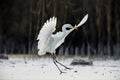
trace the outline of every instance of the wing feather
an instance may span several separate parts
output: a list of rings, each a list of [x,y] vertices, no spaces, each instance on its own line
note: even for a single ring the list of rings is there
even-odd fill
[[[52,34],[55,30],[56,29],[55,26],[56,28],[57,18],[53,17],[54,18],[50,18],[50,19],[46,21],[46,24],[45,22],[41,29],[38,35],[37,40],[39,40],[38,43],[38,50],[39,48],[38,54],[40,55],[44,55],[46,52],[47,47]]]

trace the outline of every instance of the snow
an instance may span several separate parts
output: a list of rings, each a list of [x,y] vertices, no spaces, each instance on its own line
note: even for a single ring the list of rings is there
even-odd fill
[[[64,64],[68,67],[72,68],[72,70],[64,70],[64,68],[63,67],[59,67],[66,73],[60,74],[57,68],[52,61],[52,59],[50,58],[42,58],[30,59],[28,58],[26,59],[27,63],[25,63],[25,59],[23,58],[9,58],[11,59],[7,60],[0,59],[0,80],[120,80],[120,60],[111,60],[113,59],[105,60],[93,60],[93,66],[85,66],[79,65],[73,66],[69,64],[72,62],[73,58],[61,59],[59,59],[60,62]]]

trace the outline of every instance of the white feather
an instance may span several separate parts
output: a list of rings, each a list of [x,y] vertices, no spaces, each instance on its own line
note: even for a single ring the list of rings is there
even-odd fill
[[[77,26],[78,27],[79,27],[84,24],[87,20],[88,19],[88,15],[87,13]]]
[[[39,40],[38,43],[38,50],[39,48],[38,54],[40,55],[44,55],[46,52],[46,48],[47,50],[48,45],[51,35],[55,30],[55,28],[57,20],[54,16],[53,18],[50,18],[50,19],[45,22],[47,23],[44,23],[43,27],[41,29],[39,34],[38,35],[37,40]]]
[[[38,55],[43,55],[47,52],[50,52],[51,54],[55,53],[55,49],[57,49],[64,41],[67,35],[74,30],[74,29],[71,24],[64,24],[62,28],[62,31],[57,32],[56,34],[52,34],[55,30],[57,28],[55,28],[57,20],[55,17],[51,18],[50,19],[46,21],[46,24],[45,22],[38,36],[37,40],[40,40],[38,42],[38,46],[39,52],[38,50]],[[86,15],[78,25],[78,27],[85,23],[87,19],[88,15]],[[72,28],[69,30],[65,29],[67,28]]]
[[[53,43],[55,44],[54,49],[57,49],[64,41],[64,37],[62,36],[64,36],[63,32],[59,31],[61,32],[57,32],[56,34],[52,35],[52,39],[53,38],[55,42]],[[57,41],[57,42],[56,43],[56,41]]]
[[[43,55],[47,52],[50,52],[53,56],[53,52],[55,55],[55,50],[63,43],[67,35],[71,32],[77,28],[74,27],[70,24],[64,24],[62,27],[62,31],[55,33],[57,34],[52,34],[55,30],[56,22],[57,22],[55,17],[51,18],[50,19],[46,21],[46,24],[45,22],[37,38],[38,41],[39,39],[38,43],[38,47],[39,51],[38,50],[38,55]],[[63,72],[61,71],[56,63],[57,63],[68,69],[70,69],[60,63],[58,63],[56,59],[53,57],[54,64],[55,64],[61,73]],[[85,23],[87,19],[85,19],[88,17],[84,17],[86,18],[83,18],[83,20],[79,23],[77,27],[78,27]]]

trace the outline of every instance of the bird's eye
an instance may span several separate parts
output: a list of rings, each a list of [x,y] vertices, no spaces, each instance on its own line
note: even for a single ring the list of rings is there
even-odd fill
[[[66,28],[66,30],[70,30],[72,28]]]

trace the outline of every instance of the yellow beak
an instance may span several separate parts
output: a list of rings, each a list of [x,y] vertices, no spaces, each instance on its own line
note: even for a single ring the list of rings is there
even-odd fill
[[[73,26],[72,29],[78,30],[77,26]]]

